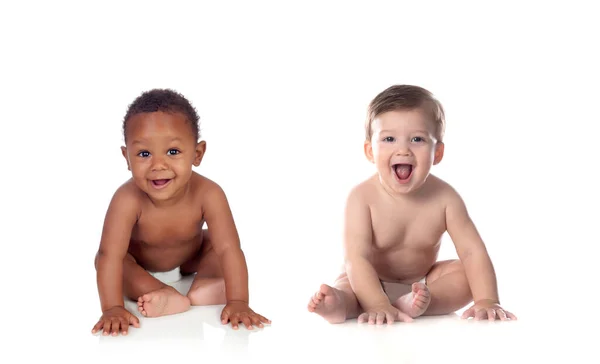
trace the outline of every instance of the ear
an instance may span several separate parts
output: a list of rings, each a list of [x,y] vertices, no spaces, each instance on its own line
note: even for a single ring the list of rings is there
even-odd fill
[[[440,163],[443,158],[444,154],[444,148],[445,146],[443,142],[437,142],[435,149],[433,165],[436,165]]]
[[[126,161],[128,170],[131,171],[131,170],[128,158],[127,152],[127,148],[124,146],[121,147],[122,154]]]
[[[370,161],[368,162],[374,163],[374,159],[373,152],[372,143],[368,140],[364,142],[364,151],[366,158]]]
[[[194,166],[199,166],[201,162],[206,151],[206,142],[204,141],[200,141],[196,146],[195,153],[195,157],[193,163]]]

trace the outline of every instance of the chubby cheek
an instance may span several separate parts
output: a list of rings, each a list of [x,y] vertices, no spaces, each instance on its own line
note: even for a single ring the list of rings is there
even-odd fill
[[[145,178],[145,176],[149,168],[149,163],[145,163],[142,161],[137,161],[139,162],[131,163],[130,165],[132,174],[134,178]]]
[[[186,177],[191,175],[192,173],[191,163],[187,163],[187,161],[178,161],[175,163],[170,164],[170,168],[174,173],[176,177]]]
[[[386,171],[390,169],[390,164],[391,154],[389,153],[385,153],[385,151],[380,151],[383,153],[379,153],[375,155],[375,163],[378,169],[382,170],[380,171],[386,170]]]

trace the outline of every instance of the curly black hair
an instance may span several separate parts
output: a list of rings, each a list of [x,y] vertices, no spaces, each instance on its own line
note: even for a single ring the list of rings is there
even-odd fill
[[[160,111],[170,113],[180,113],[184,115],[191,126],[193,132],[196,136],[196,140],[200,139],[199,124],[199,117],[195,109],[185,97],[176,91],[169,89],[153,89],[143,93],[135,99],[128,109],[123,121],[123,134],[126,142],[126,132],[128,120],[135,115],[143,113]]]

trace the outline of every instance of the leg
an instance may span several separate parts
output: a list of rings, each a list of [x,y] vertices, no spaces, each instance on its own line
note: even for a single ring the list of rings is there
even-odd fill
[[[138,301],[138,311],[148,317],[154,317],[182,312],[187,310],[190,305],[188,299],[180,294],[173,288],[159,281],[153,277],[143,268],[138,264],[131,254],[127,254],[123,262],[123,292],[126,297],[134,301]]]
[[[344,322],[344,321],[358,317],[362,311],[354,293],[353,292],[348,277],[344,271],[336,280],[333,287],[322,283],[320,288],[310,300],[308,304],[308,311],[317,313],[330,323],[335,324]]]
[[[430,271],[427,276],[427,285],[431,294],[431,301],[424,315],[443,315],[452,313],[465,306],[472,301],[472,296],[462,263],[458,260],[446,260],[437,262]]]
[[[203,234],[202,248],[199,255],[181,266],[181,270],[182,274],[196,273],[189,291],[187,295],[192,305],[198,306],[226,304],[226,299],[225,284],[219,260],[211,244],[209,232],[204,229]]]

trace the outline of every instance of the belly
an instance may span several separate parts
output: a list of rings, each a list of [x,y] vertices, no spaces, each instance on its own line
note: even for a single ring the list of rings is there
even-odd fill
[[[438,249],[433,248],[429,249],[402,249],[384,252],[379,252],[373,255],[372,263],[379,276],[379,278],[383,281],[410,284],[426,276],[426,275],[437,260]]]
[[[165,244],[152,244],[137,240],[131,240],[128,251],[135,259],[137,263],[143,268],[149,271],[156,272],[164,272],[172,270],[195,258],[199,255],[202,244],[202,236],[200,235],[195,238],[188,241],[183,241],[175,243]]]

